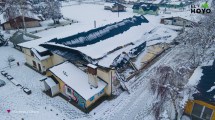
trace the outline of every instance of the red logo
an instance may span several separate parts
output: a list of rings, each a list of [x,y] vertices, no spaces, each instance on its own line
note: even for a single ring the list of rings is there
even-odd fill
[[[12,111],[9,109],[6,111],[9,113]]]

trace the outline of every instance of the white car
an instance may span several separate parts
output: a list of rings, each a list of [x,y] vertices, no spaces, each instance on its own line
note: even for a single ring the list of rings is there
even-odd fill
[[[10,75],[8,75],[6,76],[8,80],[10,80],[15,79]]]
[[[28,88],[23,88],[23,90],[26,94],[30,95],[32,93],[30,89]]]

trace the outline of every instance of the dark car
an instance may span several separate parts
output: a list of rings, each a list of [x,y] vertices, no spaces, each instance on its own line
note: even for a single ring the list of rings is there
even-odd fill
[[[8,73],[4,71],[1,71],[1,74],[6,77]]]
[[[23,90],[26,94],[30,95],[32,93],[30,89],[28,88],[23,88]]]
[[[4,86],[6,84],[5,81],[1,80],[0,81],[0,87]]]
[[[10,80],[15,79],[10,75],[8,75],[6,76],[8,80]]]

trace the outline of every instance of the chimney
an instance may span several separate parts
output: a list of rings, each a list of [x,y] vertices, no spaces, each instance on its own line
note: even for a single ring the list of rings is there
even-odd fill
[[[88,65],[88,81],[91,87],[92,86],[95,88],[99,87],[98,86],[97,70],[97,66],[96,66],[92,64],[88,64],[87,67]]]

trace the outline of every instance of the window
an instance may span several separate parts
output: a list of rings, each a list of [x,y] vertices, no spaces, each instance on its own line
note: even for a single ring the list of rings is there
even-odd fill
[[[93,101],[94,100],[94,96],[90,98],[90,101]]]
[[[213,110],[204,106],[200,105],[195,103],[193,107],[192,114],[192,118],[196,120],[202,120],[202,119],[206,120],[210,120],[211,116],[212,116]]]
[[[37,68],[36,62],[35,61],[31,61],[33,62],[33,67],[36,68]]]
[[[198,104],[194,104],[192,114],[198,117],[202,116],[201,115],[202,109],[203,111],[203,106],[202,106]]]
[[[71,95],[72,93],[71,89],[68,87],[67,88],[67,93]]]
[[[98,94],[98,96],[102,95],[104,93],[104,89],[102,89]]]
[[[30,50],[30,51],[31,56],[35,56],[34,55],[33,51]]]
[[[211,116],[213,112],[213,110],[209,108],[205,107],[202,117],[203,119],[210,120]]]

